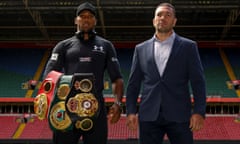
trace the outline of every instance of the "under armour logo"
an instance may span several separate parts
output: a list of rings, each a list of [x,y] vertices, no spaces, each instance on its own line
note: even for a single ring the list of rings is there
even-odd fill
[[[105,53],[103,47],[104,46],[98,46],[94,45],[93,51],[102,52],[100,53]]]

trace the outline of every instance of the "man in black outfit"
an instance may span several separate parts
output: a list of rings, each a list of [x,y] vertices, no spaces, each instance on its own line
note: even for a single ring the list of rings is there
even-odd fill
[[[48,62],[45,70],[44,75],[45,77],[51,70],[62,72],[67,75],[71,75],[75,73],[93,73],[95,78],[95,85],[96,93],[99,99],[100,105],[100,112],[98,117],[94,124],[94,128],[88,132],[83,132],[75,128],[69,131],[54,131],[53,138],[54,144],[77,144],[81,136],[84,144],[107,144],[107,135],[108,130],[107,123],[107,112],[104,103],[103,93],[104,85],[104,73],[107,69],[110,78],[113,85],[113,93],[115,96],[115,103],[111,106],[109,115],[109,119],[110,123],[115,123],[119,120],[121,112],[121,102],[123,94],[123,81],[122,76],[120,71],[120,67],[114,47],[111,42],[97,35],[95,31],[96,19],[96,9],[91,3],[86,2],[78,6],[76,13],[75,23],[77,26],[77,31],[73,37],[69,38],[58,43],[53,50],[51,57]]]

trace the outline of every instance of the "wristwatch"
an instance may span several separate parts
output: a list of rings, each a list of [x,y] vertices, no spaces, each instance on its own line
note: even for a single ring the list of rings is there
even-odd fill
[[[117,101],[113,102],[121,107],[122,105],[123,104],[119,101]]]
[[[120,101],[115,101],[114,104],[117,104],[119,107],[120,112],[122,112],[123,111],[122,104]]]

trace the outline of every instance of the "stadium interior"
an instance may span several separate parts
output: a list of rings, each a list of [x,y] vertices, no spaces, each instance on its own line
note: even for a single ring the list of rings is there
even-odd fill
[[[39,120],[34,114],[33,105],[33,101],[38,91],[45,65],[53,48],[57,42],[74,35],[76,28],[74,24],[75,12],[78,5],[84,1],[84,0],[16,0],[0,0],[0,73],[1,77],[0,86],[0,143],[44,144],[51,143],[51,132],[48,126],[47,120]],[[240,0],[165,0],[165,2],[171,2],[176,8],[178,22],[174,29],[177,34],[187,37],[198,42],[199,51],[206,78],[207,90],[207,115],[204,129],[193,134],[197,144],[236,144],[240,142],[240,89],[234,87],[231,82],[240,78]],[[154,30],[152,23],[155,7],[164,0],[88,0],[97,7],[97,20],[96,32],[108,40],[112,41],[116,49],[124,78],[124,82],[126,87],[131,64],[132,57],[135,45],[153,36]],[[133,144],[137,143],[138,136],[137,132],[130,131],[126,128],[125,121],[125,108],[119,123],[113,125],[109,125],[109,144],[116,144],[120,143]],[[111,84],[106,75],[104,93],[107,109],[113,102],[112,92],[110,86]],[[166,136],[165,144],[169,143]]]

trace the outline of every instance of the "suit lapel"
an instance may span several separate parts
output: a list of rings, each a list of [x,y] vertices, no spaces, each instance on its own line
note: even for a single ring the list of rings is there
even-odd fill
[[[160,73],[159,73],[155,59],[154,50],[154,37],[150,40],[149,44],[150,48],[150,50],[147,50],[146,53],[150,53],[149,54],[151,61],[151,62],[150,65],[151,63],[150,67],[151,73],[152,73],[154,77],[160,77]]]
[[[176,33],[176,35],[173,45],[169,58],[166,65],[165,69],[163,73],[163,77],[165,74],[165,72],[166,74],[168,70],[172,65],[171,64],[173,60],[174,62],[175,58],[173,57],[175,57],[179,50],[181,46],[181,41],[178,35]]]

